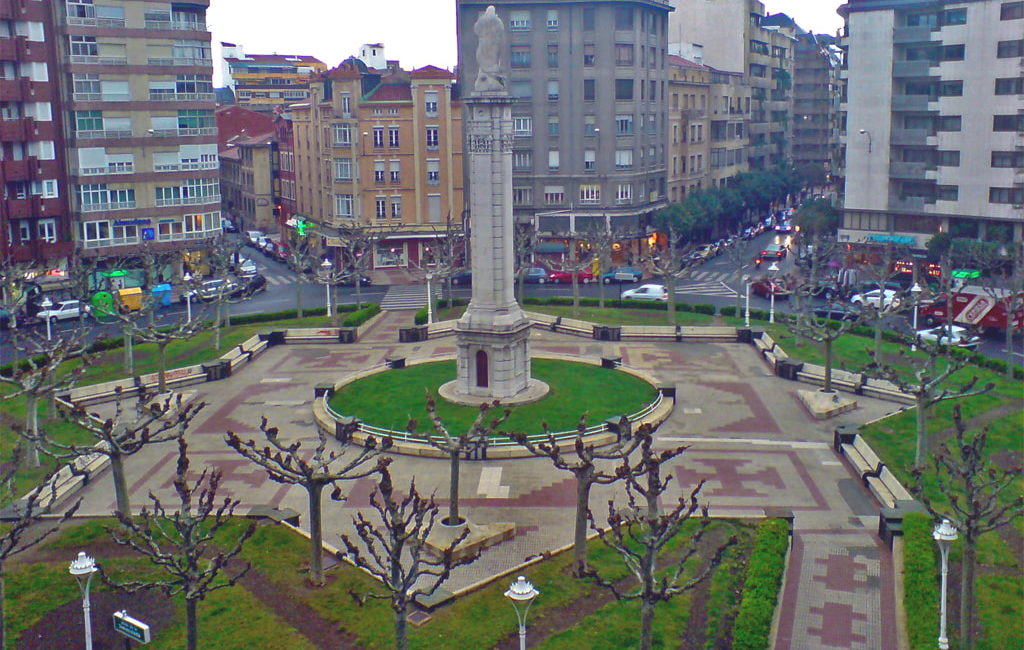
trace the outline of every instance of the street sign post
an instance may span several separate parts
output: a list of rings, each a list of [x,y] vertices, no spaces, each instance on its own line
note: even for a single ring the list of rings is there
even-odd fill
[[[123,635],[129,639],[144,644],[150,643],[151,639],[149,626],[142,622],[127,615],[127,610],[122,610],[113,614],[113,624],[115,631]]]

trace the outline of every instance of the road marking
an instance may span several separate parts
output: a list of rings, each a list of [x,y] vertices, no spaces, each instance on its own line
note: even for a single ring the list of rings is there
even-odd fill
[[[506,499],[509,497],[510,485],[500,485],[503,468],[499,467],[484,467],[482,469],[477,490],[478,495],[488,498],[501,498]]]
[[[260,379],[260,383],[284,383],[291,382],[293,378],[285,377],[268,377]]]
[[[702,409],[698,407],[684,407],[682,410],[684,414],[689,415],[696,415],[702,413]]]
[[[814,449],[831,448],[831,444],[824,442],[793,441],[765,439],[739,438],[718,438],[696,437],[658,437],[659,440],[667,442],[689,442],[694,443],[737,444],[771,446],[782,446],[791,447],[797,449]]]

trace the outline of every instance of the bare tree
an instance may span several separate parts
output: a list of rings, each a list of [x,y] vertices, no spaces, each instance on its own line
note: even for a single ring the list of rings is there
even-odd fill
[[[19,314],[25,306],[30,275],[37,271],[35,263],[16,263],[5,257],[0,262],[0,318],[6,320],[6,325],[9,329],[12,345],[16,348],[18,344],[18,336]]]
[[[573,300],[572,311],[574,316],[579,316],[579,276],[593,267],[592,257],[588,254],[582,254],[580,250],[586,246],[586,239],[579,233],[572,231],[560,235],[568,240],[568,255],[559,262],[550,261],[549,266],[554,270],[570,273]]]
[[[1013,378],[1014,356],[1014,334],[1016,330],[1016,314],[1024,309],[1024,242],[1014,242],[1007,245],[1006,255],[1001,251],[994,253],[975,255],[975,267],[985,270],[981,285],[987,296],[995,302],[1000,303],[1006,314],[1006,325],[1004,333],[1004,340],[1007,364],[1005,373],[1008,378]]]
[[[389,449],[392,442],[387,438],[379,446],[373,437],[352,456],[327,450],[328,440],[325,433],[318,429],[318,439],[310,457],[299,440],[288,445],[279,438],[279,428],[269,426],[266,417],[262,417],[260,428],[269,444],[260,448],[255,440],[244,441],[234,432],[226,432],[226,441],[228,446],[266,471],[272,481],[283,484],[301,486],[307,493],[310,534],[310,581],[318,587],[324,583],[322,559],[322,494],[325,487],[334,486],[334,498],[340,498],[339,481],[360,479],[381,471],[391,462],[389,458],[378,457],[380,452]],[[374,466],[368,462],[376,457],[378,461]]]
[[[596,259],[598,271],[594,278],[598,285],[598,306],[603,309],[605,305],[605,285],[600,280],[600,272],[612,268],[614,247],[623,237],[623,232],[618,228],[602,228],[588,230],[586,234],[591,247],[592,261]]]
[[[208,267],[212,279],[224,279],[214,294],[203,297],[213,304],[214,318],[212,326],[214,330],[214,349],[221,350],[221,331],[223,327],[230,326],[230,305],[245,302],[252,298],[255,286],[251,278],[238,277],[239,286],[230,277],[228,273],[239,270],[243,257],[240,243],[230,241],[223,237],[219,237],[208,242],[202,249],[202,258]]]
[[[459,525],[464,521],[459,512],[459,495],[460,461],[462,455],[469,457],[484,453],[490,436],[505,422],[512,412],[507,408],[498,416],[487,422],[487,415],[491,409],[496,409],[500,406],[497,400],[491,403],[482,403],[474,421],[466,432],[460,435],[452,435],[437,414],[435,401],[428,391],[426,395],[426,405],[433,433],[423,435],[427,443],[448,455],[450,464],[449,515],[441,521],[445,525]],[[418,423],[414,419],[409,421],[408,428],[409,433],[414,435]]]
[[[91,363],[92,357],[85,352],[83,340],[85,331],[77,328],[68,336],[47,341],[35,333],[26,334],[27,340],[15,349],[24,353],[25,359],[13,364],[9,374],[0,372],[0,382],[14,386],[14,391],[0,397],[0,401],[24,397],[26,411],[24,429],[15,429],[26,441],[29,464],[33,467],[41,467],[40,452],[43,448],[45,441],[40,431],[38,414],[40,403],[75,385]],[[79,360],[74,364],[64,364],[73,359]]]
[[[880,362],[877,356],[865,369],[866,374],[890,381],[903,392],[912,395],[915,400],[916,431],[917,439],[914,467],[919,468],[925,464],[928,451],[927,425],[928,409],[938,403],[952,399],[962,399],[984,393],[994,389],[994,382],[977,389],[978,377],[975,376],[959,386],[946,386],[952,376],[969,363],[965,355],[952,353],[950,349],[935,342],[919,340],[916,345],[922,354],[910,356],[904,348],[900,350],[898,358],[892,365]],[[901,373],[899,369],[910,366],[909,376]]]
[[[862,306],[864,310],[866,319],[871,321],[874,332],[874,353],[876,358],[880,358],[881,353],[882,335],[884,327],[884,319],[904,309],[906,305],[898,299],[891,300],[886,298],[887,285],[891,283],[900,273],[895,264],[898,260],[910,259],[909,251],[906,247],[888,243],[882,245],[878,250],[878,254],[872,262],[863,266],[862,271],[866,279],[880,290],[879,302],[873,305],[864,302]]]
[[[416,269],[424,273],[428,286],[429,314],[434,312],[434,282],[443,282],[445,286],[449,309],[452,305],[451,282],[451,277],[464,268],[465,252],[465,237],[461,227],[451,221],[450,215],[443,230],[432,226],[434,238],[430,244],[424,247],[423,254],[418,262],[414,265]]]
[[[953,407],[953,420],[956,432],[954,439],[941,446],[933,458],[933,469],[939,493],[948,497],[948,505],[933,502],[922,486],[923,469],[914,469],[915,483],[914,492],[937,517],[950,519],[963,534],[964,544],[962,563],[960,622],[961,645],[968,650],[973,647],[976,636],[975,603],[975,577],[977,562],[977,546],[980,536],[1006,526],[1024,513],[1024,496],[1012,493],[1024,470],[1019,464],[1009,468],[1002,467],[986,454],[987,428],[972,436],[966,433],[967,427],[961,416],[960,403]]]
[[[608,527],[603,529],[596,526],[591,515],[591,524],[606,545],[618,553],[639,584],[634,590],[624,592],[592,570],[589,575],[600,585],[610,589],[618,600],[639,600],[641,611],[640,650],[650,650],[653,646],[653,624],[656,605],[694,588],[719,564],[726,549],[735,542],[735,537],[719,547],[712,557],[686,580],[682,575],[687,564],[698,552],[709,520],[707,506],[700,506],[697,500],[703,481],[693,488],[688,496],[684,493],[670,510],[663,510],[659,502],[671,483],[671,476],[662,477],[663,466],[687,450],[685,446],[659,452],[653,449],[653,428],[643,424],[636,433],[641,438],[639,458],[635,462],[625,459],[616,471],[625,480],[628,508],[618,509],[613,500],[609,501]],[[680,531],[684,524],[699,513],[700,523],[681,555],[662,571],[657,564],[663,549]]]
[[[355,283],[357,308],[361,308],[362,304],[361,294],[362,278],[371,269],[375,255],[380,245],[397,233],[402,224],[400,222],[387,225],[366,225],[355,222],[338,227],[338,236],[340,240],[339,257],[339,269],[350,277]]]
[[[535,262],[534,256],[537,244],[537,233],[531,224],[516,224],[514,228],[513,251],[513,260],[518,288],[518,299],[521,304],[525,296],[525,281],[527,272]]]
[[[545,422],[543,426],[548,442],[532,443],[526,434],[515,432],[508,435],[535,456],[548,458],[556,469],[570,472],[576,480],[576,509],[574,535],[574,573],[580,577],[588,573],[587,533],[590,493],[593,485],[609,485],[623,478],[614,472],[599,470],[598,463],[604,461],[621,461],[626,458],[636,449],[642,438],[632,436],[630,432],[622,432],[628,439],[613,444],[606,449],[599,450],[592,444],[587,444],[582,437],[587,427],[585,413],[579,420],[573,450],[576,457],[572,458],[562,452]]]
[[[48,511],[43,502],[52,502],[55,492],[55,485],[52,481],[56,468],[22,499],[17,500],[15,479],[24,459],[21,451],[15,447],[11,459],[0,467],[0,501],[10,504],[3,526],[0,530],[0,648],[6,648],[6,609],[5,588],[6,564],[8,559],[38,545],[59,529],[62,524],[75,515],[82,500],[76,501],[57,518],[47,518],[41,530],[36,527]]]
[[[248,570],[249,566],[225,576],[232,560],[240,555],[244,544],[253,534],[256,524],[252,522],[232,541],[219,534],[231,521],[239,501],[226,498],[218,504],[217,493],[221,478],[221,471],[204,469],[197,480],[190,484],[188,479],[189,463],[185,439],[178,438],[179,451],[175,477],[173,483],[179,505],[170,509],[151,493],[152,510],[145,506],[136,518],[125,512],[115,511],[120,527],[107,529],[115,542],[145,557],[167,576],[163,580],[156,576],[145,580],[117,582],[101,569],[102,579],[112,586],[133,593],[141,590],[158,589],[170,598],[181,593],[185,599],[187,629],[186,648],[194,650],[198,647],[197,603],[214,591],[234,586]]]
[[[370,505],[380,522],[377,526],[359,512],[353,519],[358,542],[343,534],[341,538],[351,561],[381,582],[386,594],[372,592],[357,599],[360,604],[368,597],[389,600],[394,614],[394,629],[397,649],[402,650],[408,647],[407,630],[408,609],[417,597],[431,595],[449,576],[452,570],[475,561],[476,555],[454,558],[454,550],[470,532],[467,527],[442,552],[439,558],[431,557],[427,540],[434,526],[439,510],[432,497],[424,497],[417,491],[414,480],[410,484],[409,493],[403,497],[395,492],[390,472],[382,467],[378,485],[370,497]]]
[[[200,410],[206,405],[202,402],[191,404],[185,403],[181,394],[169,395],[161,400],[154,400],[154,394],[142,390],[132,406],[126,406],[124,393],[119,386],[116,391],[115,411],[112,417],[102,420],[96,415],[88,415],[83,408],[77,408],[69,415],[70,419],[93,435],[96,444],[88,446],[50,442],[51,449],[47,453],[60,461],[67,462],[73,467],[75,459],[96,455],[105,456],[109,459],[116,500],[116,510],[127,514],[131,513],[130,499],[124,468],[125,459],[141,451],[145,446],[176,440],[183,436]]]
[[[673,325],[676,323],[675,309],[676,295],[675,289],[677,280],[689,277],[692,273],[694,266],[687,262],[689,255],[689,248],[683,246],[681,233],[676,224],[669,219],[665,218],[659,220],[657,228],[665,237],[665,244],[643,260],[652,274],[663,278],[668,296],[667,303],[668,322]]]

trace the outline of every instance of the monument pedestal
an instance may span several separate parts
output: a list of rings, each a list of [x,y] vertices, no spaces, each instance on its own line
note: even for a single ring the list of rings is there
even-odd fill
[[[478,554],[482,550],[513,538],[515,534],[515,524],[507,522],[484,524],[477,524],[466,520],[461,524],[452,526],[443,524],[438,519],[428,537],[426,543],[431,552],[439,556],[468,528],[469,532],[465,538],[454,548],[453,559],[457,559]]]
[[[856,400],[849,398],[836,391],[825,392],[820,390],[798,390],[798,397],[815,419],[828,419],[857,408],[858,404]]]

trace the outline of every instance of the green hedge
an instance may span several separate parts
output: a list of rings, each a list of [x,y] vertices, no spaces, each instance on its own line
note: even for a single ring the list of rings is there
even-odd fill
[[[380,313],[381,309],[379,304],[374,303],[353,312],[342,321],[341,325],[347,327],[358,327],[374,316]]]
[[[936,557],[936,546],[932,536],[933,523],[930,517],[922,513],[908,513],[903,520],[904,548],[904,563],[903,572],[904,594],[903,603],[907,618],[907,625],[910,648],[915,649],[935,648],[935,635],[939,625],[938,616],[938,569]]]
[[[769,519],[759,523],[754,547],[750,558],[739,611],[734,624],[732,648],[739,650],[761,650],[769,647],[771,627],[785,568],[785,558],[789,543],[789,525],[784,519]]]
[[[427,324],[428,318],[428,309],[426,305],[417,311],[414,316],[414,324],[418,326]]]

